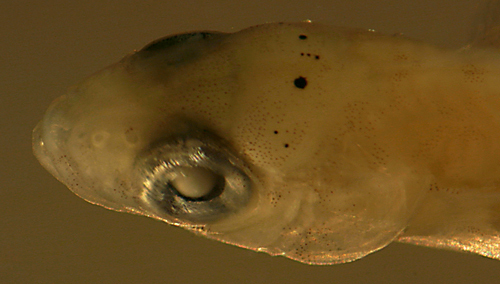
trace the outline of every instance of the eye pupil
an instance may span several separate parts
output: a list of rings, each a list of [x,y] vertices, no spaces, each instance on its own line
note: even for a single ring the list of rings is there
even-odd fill
[[[204,200],[209,199],[218,195],[216,192],[220,182],[221,176],[206,168],[200,167],[178,167],[176,171],[176,175],[170,182],[171,186],[173,186],[179,195],[188,199],[195,200]]]

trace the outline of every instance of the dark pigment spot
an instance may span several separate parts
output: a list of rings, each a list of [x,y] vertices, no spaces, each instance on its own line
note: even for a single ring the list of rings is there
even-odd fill
[[[297,78],[294,81],[294,85],[298,88],[304,89],[306,87],[307,83],[307,82],[306,78],[305,78],[301,76]]]
[[[307,36],[305,35],[299,35],[299,39],[303,40],[307,39]]]
[[[278,134],[278,131],[276,130],[275,129],[274,134]]]
[[[303,56],[308,55],[306,56],[310,57],[313,55],[310,53],[304,54],[306,53],[301,52],[300,55]],[[320,56],[318,55],[314,55],[314,57],[316,60],[320,59]]]
[[[287,148],[289,147],[289,144],[284,144],[284,147]]]

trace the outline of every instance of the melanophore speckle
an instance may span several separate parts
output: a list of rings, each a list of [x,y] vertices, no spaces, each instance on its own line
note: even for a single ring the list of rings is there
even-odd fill
[[[307,85],[307,79],[304,77],[300,76],[294,80],[294,84],[297,88],[304,89]]]

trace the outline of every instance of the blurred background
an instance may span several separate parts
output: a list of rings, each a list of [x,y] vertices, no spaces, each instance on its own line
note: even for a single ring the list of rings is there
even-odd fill
[[[272,257],[197,237],[185,231],[148,218],[113,212],[84,202],[68,190],[40,166],[31,153],[31,131],[51,101],[65,92],[67,88],[94,72],[117,61],[123,56],[155,39],[171,34],[196,30],[214,30],[230,32],[265,22],[309,20],[334,25],[368,28],[390,34],[397,33],[443,46],[457,48],[466,44],[478,23],[484,18],[484,0],[378,0],[291,0],[287,1],[205,0],[97,0],[77,1],[55,0],[2,0],[0,4],[0,158],[0,283],[388,283],[499,283],[500,262],[478,256],[400,244],[394,244],[355,263],[318,267],[305,265],[280,257]]]

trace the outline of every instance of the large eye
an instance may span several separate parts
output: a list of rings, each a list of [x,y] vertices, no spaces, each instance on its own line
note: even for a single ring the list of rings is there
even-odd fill
[[[248,171],[241,160],[237,158],[224,147],[216,143],[215,139],[207,138],[192,137],[188,138],[179,138],[165,141],[145,153],[136,164],[140,170],[142,181],[143,191],[141,198],[146,204],[161,214],[168,214],[168,222],[194,224],[215,221],[228,214],[235,212],[246,205],[250,199],[252,183],[248,175]]]

